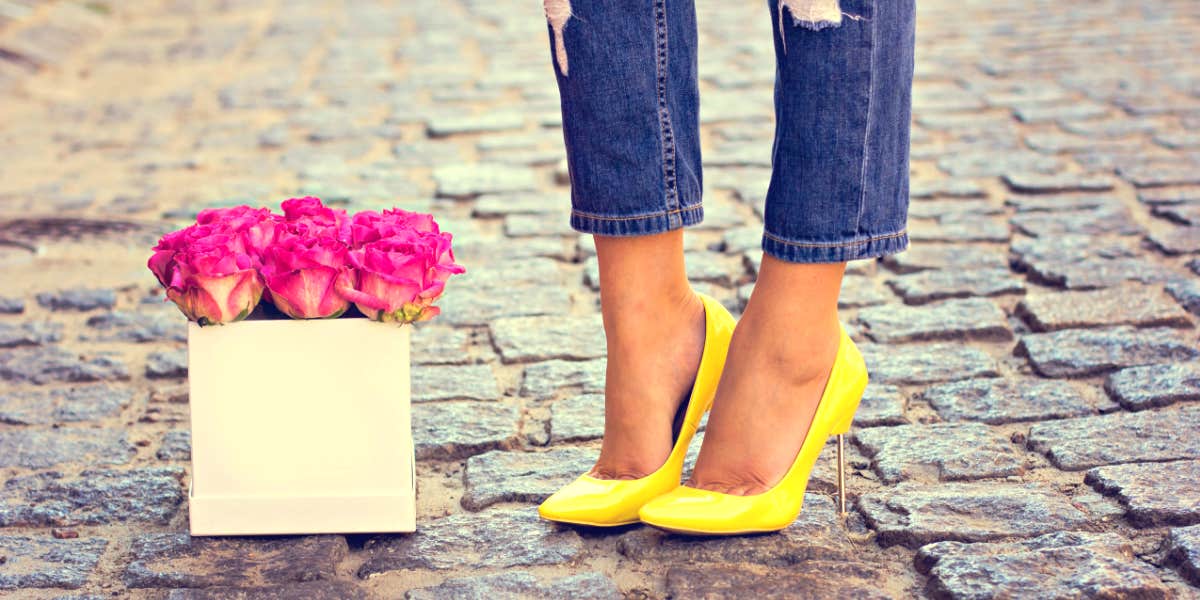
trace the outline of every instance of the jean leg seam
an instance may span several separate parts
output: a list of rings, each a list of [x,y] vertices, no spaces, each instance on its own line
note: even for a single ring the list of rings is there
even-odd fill
[[[702,209],[701,203],[696,205],[652,213],[639,215],[615,217],[598,215],[572,209],[571,214],[580,217],[590,219],[608,221],[632,221],[659,218],[665,216],[670,216]]]
[[[794,241],[782,239],[778,236],[764,230],[763,235],[768,239],[789,246],[794,246],[816,248],[835,248],[868,245],[871,241],[886,240],[892,238],[899,238],[907,233],[907,227],[897,232],[877,235],[861,240],[844,241],[814,242]]]
[[[662,167],[663,171],[664,196],[668,215],[677,214],[671,212],[679,209],[675,159],[676,150],[667,95],[667,85],[669,77],[668,62],[668,32],[666,0],[656,0],[654,5],[655,15],[656,86]]]
[[[876,24],[879,20],[877,13],[879,9],[877,4],[872,11],[872,17],[869,21],[871,49],[869,67],[868,99],[866,120],[863,137],[860,179],[860,198],[855,223],[854,231],[857,233],[860,229],[862,216],[865,209],[867,189],[866,185],[867,167],[869,159],[868,144],[869,144],[875,81],[877,40]]]

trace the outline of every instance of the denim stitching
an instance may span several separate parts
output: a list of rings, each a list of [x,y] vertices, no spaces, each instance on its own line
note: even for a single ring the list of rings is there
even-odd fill
[[[655,213],[623,217],[615,217],[596,215],[582,211],[572,210],[571,214],[583,218],[608,221],[629,221],[658,218],[666,216],[699,210],[703,207],[700,203],[692,206]]]
[[[860,178],[860,199],[855,222],[854,231],[859,232],[861,220],[864,211],[866,200],[866,179],[867,165],[869,160],[868,143],[870,137],[871,119],[874,93],[876,54],[877,45],[875,24],[878,20],[873,12],[878,9],[877,4],[872,10],[872,17],[869,21],[871,45],[869,72],[868,99],[867,111],[862,148],[862,160]]]
[[[668,62],[666,0],[656,0],[655,5],[656,38],[655,42],[656,54],[656,86],[663,166],[665,200],[669,211],[663,214],[672,215],[680,209],[676,182],[675,147],[667,96]]]
[[[796,242],[783,239],[764,231],[764,236],[773,241],[790,246],[805,247],[828,248],[835,248],[848,247],[866,244],[882,240],[900,237],[906,235],[906,229],[899,230],[899,232],[877,236],[861,240],[846,242],[812,243],[800,242]]]

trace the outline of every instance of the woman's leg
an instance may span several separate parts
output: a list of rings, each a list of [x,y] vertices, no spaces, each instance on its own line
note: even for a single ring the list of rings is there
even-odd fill
[[[543,0],[562,107],[564,137],[571,181],[572,227],[581,232],[594,234],[600,270],[601,305],[608,346],[605,437],[594,477],[632,480],[654,471],[665,461],[672,444],[672,421],[682,397],[691,386],[699,362],[704,336],[704,308],[687,283],[683,261],[682,228],[702,219],[696,68],[696,25],[692,0]]]
[[[761,493],[778,482],[793,463],[815,411],[837,351],[838,335],[837,298],[846,261],[899,252],[907,246],[908,151],[914,36],[914,0],[840,0],[769,0],[777,55],[776,122],[772,177],[766,202],[762,268],[752,296],[735,331],[699,458],[689,486],[742,495]]]

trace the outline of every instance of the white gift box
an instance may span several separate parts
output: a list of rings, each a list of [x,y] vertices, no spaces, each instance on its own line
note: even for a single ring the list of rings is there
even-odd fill
[[[188,497],[191,535],[223,535],[406,532],[415,531],[415,472],[410,410],[410,327],[350,317],[308,320],[246,320],[224,325],[202,327],[189,321],[188,372],[191,416],[192,482]]]

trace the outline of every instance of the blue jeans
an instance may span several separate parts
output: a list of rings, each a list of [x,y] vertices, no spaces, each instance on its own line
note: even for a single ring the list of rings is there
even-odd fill
[[[839,0],[787,0],[768,0],[776,57],[774,101],[776,124],[772,153],[772,174],[765,202],[762,248],[767,254],[789,262],[839,262],[896,253],[907,247],[908,162],[913,64],[915,0]],[[703,216],[697,80],[697,31],[694,0],[544,0],[553,62],[560,94],[571,187],[571,226],[579,232],[611,236],[648,235],[699,223]]]

